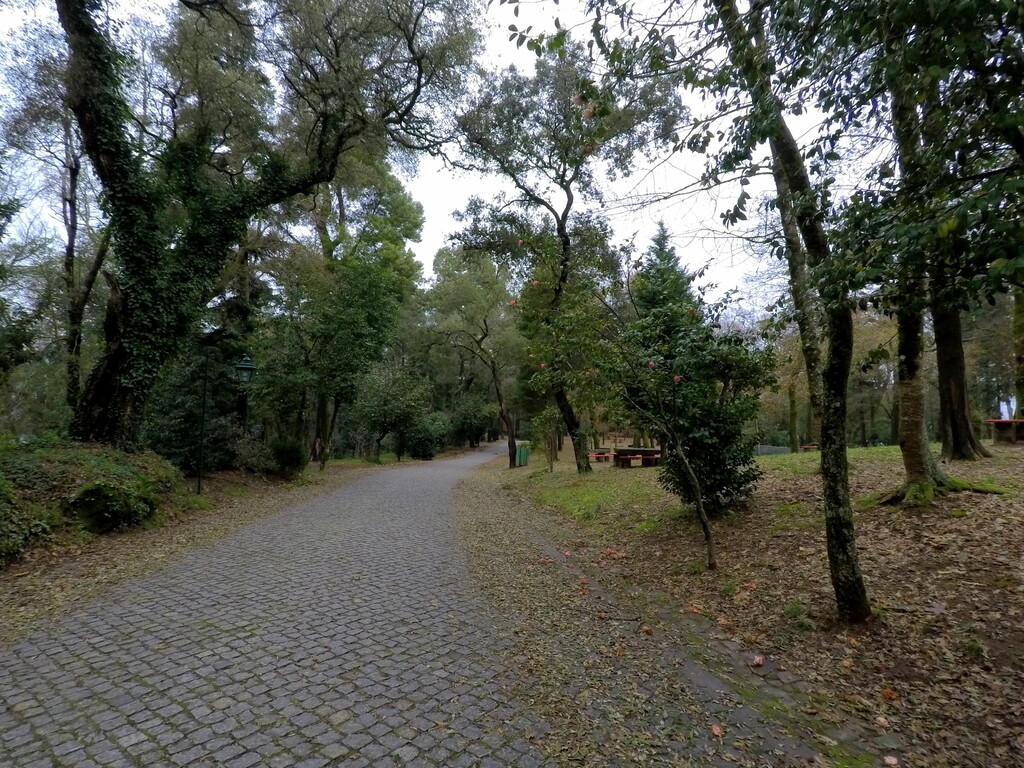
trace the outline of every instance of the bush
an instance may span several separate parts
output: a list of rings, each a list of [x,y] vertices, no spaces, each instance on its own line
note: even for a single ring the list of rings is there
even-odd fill
[[[430,460],[443,449],[450,429],[449,422],[442,413],[433,413],[420,418],[408,432],[405,438],[405,446],[410,456],[415,459]]]
[[[0,477],[0,567],[16,559],[35,542],[46,539],[59,521],[44,509],[31,507],[25,508],[21,506],[9,484],[4,478]]]
[[[304,444],[301,440],[288,436],[278,436],[270,442],[270,451],[273,457],[276,471],[280,476],[287,480],[293,479],[305,468],[309,461],[309,457]]]
[[[234,445],[235,464],[239,468],[261,477],[276,470],[278,465],[270,448],[261,440],[251,435],[245,435],[236,441]]]
[[[77,517],[88,531],[98,534],[135,527],[149,520],[155,512],[159,502],[153,494],[140,485],[120,482],[112,479],[99,479],[86,482],[65,505],[65,514],[70,517]]]

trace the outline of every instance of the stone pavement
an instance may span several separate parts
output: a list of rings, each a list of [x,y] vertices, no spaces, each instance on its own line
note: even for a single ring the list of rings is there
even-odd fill
[[[115,588],[52,628],[0,650],[0,766],[16,768],[122,766],[400,766],[539,766],[544,761],[529,739],[545,728],[505,694],[493,611],[470,583],[450,513],[450,490],[460,475],[504,449],[500,446],[455,459],[376,472],[346,487],[237,532],[151,576]]]

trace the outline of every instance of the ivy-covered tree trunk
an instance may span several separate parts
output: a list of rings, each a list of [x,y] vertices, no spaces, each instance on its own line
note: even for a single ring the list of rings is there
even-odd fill
[[[958,308],[939,305],[934,301],[931,311],[935,336],[940,408],[940,426],[943,458],[955,460],[974,460],[992,455],[978,438],[973,427],[963,346],[961,316]]]
[[[809,442],[818,442],[820,435],[821,393],[821,331],[815,312],[808,271],[807,256],[801,240],[789,183],[778,159],[777,151],[773,150],[773,174],[777,191],[777,203],[784,236],[786,257],[789,276],[789,285],[800,341],[808,387],[810,417],[807,436]]]

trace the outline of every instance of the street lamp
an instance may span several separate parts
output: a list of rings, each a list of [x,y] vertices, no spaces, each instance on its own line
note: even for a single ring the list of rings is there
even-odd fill
[[[247,354],[234,366],[237,379],[242,386],[238,398],[238,405],[241,423],[244,432],[247,433],[248,417],[248,393],[246,387],[252,379],[256,371],[257,367],[251,360]]]
[[[247,354],[235,366],[235,370],[238,381],[244,385],[250,382],[256,370],[256,366],[251,360]]]

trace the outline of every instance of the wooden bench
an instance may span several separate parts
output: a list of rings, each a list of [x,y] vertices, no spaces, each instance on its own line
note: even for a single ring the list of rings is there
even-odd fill
[[[819,444],[811,444],[801,445],[801,451],[804,452],[811,451],[815,451],[819,449]]]
[[[641,455],[627,455],[615,454],[615,463],[617,467],[625,468],[629,468],[633,466],[633,460],[643,460],[645,457]]]
[[[1024,419],[988,419],[984,422],[993,425],[993,442],[1008,444],[1024,443]]]
[[[587,458],[593,459],[598,462],[608,462],[613,458],[615,454],[611,453],[603,452],[597,452],[593,453],[589,453]]]

